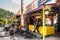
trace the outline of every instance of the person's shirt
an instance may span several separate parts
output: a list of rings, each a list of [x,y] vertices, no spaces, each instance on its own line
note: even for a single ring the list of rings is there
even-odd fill
[[[46,18],[46,25],[51,25],[51,20],[48,18]]]

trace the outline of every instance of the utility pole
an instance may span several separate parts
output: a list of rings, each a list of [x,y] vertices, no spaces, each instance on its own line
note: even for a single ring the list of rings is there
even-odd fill
[[[21,25],[23,28],[24,24],[24,15],[23,4],[23,0],[21,0]]]

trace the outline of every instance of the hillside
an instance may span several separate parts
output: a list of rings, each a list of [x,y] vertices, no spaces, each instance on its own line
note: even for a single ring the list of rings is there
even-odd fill
[[[11,23],[12,21],[12,19],[13,13],[6,10],[0,8],[0,25],[5,24],[5,21],[7,17],[9,21],[8,23]]]

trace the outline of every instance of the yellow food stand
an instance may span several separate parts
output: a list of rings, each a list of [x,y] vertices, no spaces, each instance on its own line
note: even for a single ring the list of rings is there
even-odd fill
[[[53,24],[53,16],[55,16],[51,14],[50,16],[49,12],[50,14],[49,10],[44,10],[44,7],[43,9],[43,13],[41,13],[42,15],[41,14],[42,18],[42,23],[43,25],[39,27],[39,33],[46,36],[49,35],[55,34],[55,28]],[[29,25],[29,30],[32,30],[30,31],[34,30],[35,26],[33,25]],[[36,12],[35,11],[35,13],[36,13]],[[37,30],[36,31],[37,33]]]

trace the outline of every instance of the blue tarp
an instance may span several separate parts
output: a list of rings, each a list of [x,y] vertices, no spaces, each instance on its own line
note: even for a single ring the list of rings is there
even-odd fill
[[[38,7],[39,7],[48,2],[52,0],[47,0],[43,1],[39,0],[38,3]]]

